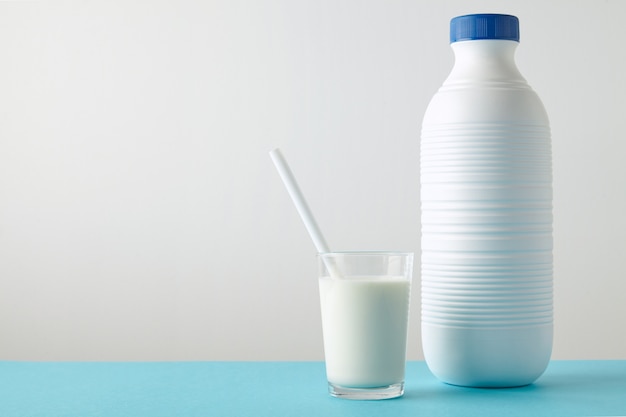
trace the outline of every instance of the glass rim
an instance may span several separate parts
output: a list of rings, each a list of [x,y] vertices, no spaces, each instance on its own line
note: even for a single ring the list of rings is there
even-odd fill
[[[318,257],[346,256],[403,256],[405,257],[410,256],[414,256],[414,252],[404,251],[387,251],[379,250],[381,251],[373,250],[365,250],[361,251],[337,251],[323,252],[317,253]]]

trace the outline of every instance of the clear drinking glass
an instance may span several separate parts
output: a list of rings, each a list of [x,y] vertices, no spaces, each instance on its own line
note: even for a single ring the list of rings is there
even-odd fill
[[[404,391],[409,302],[413,265],[413,254],[397,252],[331,252],[318,255],[320,296],[326,369],[329,391],[332,396],[351,399],[384,399],[402,396]]]

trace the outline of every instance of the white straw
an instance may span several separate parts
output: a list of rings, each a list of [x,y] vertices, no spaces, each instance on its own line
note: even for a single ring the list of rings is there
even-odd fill
[[[270,155],[287,190],[318,252],[329,252],[328,246],[306,201],[298,185],[288,164],[282,154],[279,148],[270,151]]]
[[[274,163],[279,174],[315,246],[319,254],[322,253],[330,252],[329,248],[303,195],[287,162],[278,148],[269,152],[271,158]],[[324,261],[331,276],[339,276],[333,263]]]

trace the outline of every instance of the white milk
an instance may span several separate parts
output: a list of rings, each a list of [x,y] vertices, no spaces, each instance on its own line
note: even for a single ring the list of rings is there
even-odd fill
[[[321,278],[319,282],[326,366],[328,381],[339,386],[359,388],[386,386],[404,381],[410,281],[403,277],[378,277],[376,278],[361,278],[339,279]]]

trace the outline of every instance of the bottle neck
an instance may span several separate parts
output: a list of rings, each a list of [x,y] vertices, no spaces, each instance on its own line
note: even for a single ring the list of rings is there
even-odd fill
[[[514,57],[518,42],[506,40],[473,40],[467,41],[455,42],[451,44],[455,57],[455,64],[449,76],[444,85],[462,83],[504,83],[512,85],[526,85],[526,81],[517,68]]]

